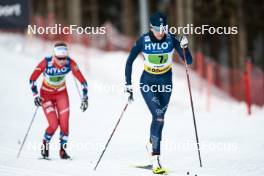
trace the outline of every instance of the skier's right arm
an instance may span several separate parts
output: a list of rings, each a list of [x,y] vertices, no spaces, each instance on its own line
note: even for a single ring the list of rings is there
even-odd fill
[[[133,94],[131,78],[132,72],[132,66],[134,61],[138,55],[142,50],[142,46],[141,37],[134,45],[132,49],[131,50],[126,63],[125,70],[125,74],[126,86],[125,91],[128,96],[128,102],[132,102],[133,100]]]
[[[38,91],[36,83],[36,81],[40,75],[42,73],[43,73],[46,67],[46,61],[47,60],[43,59],[34,70],[30,77],[30,84],[33,95],[36,96],[38,95]]]
[[[125,70],[125,75],[126,85],[130,85],[133,83],[131,83],[132,67],[134,61],[138,55],[142,50],[142,42],[141,37],[134,45],[131,50],[126,63]]]

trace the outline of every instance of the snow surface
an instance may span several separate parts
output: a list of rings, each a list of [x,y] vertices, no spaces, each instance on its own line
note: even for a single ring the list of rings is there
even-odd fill
[[[88,81],[89,87],[89,108],[84,114],[79,110],[80,99],[72,76],[68,76],[67,83],[71,108],[69,145],[73,146],[69,150],[69,154],[73,157],[73,161],[64,161],[59,159],[57,146],[58,140],[58,130],[51,141],[54,146],[50,153],[52,161],[39,160],[40,154],[39,146],[47,123],[41,108],[38,112],[21,155],[19,159],[15,158],[35,109],[29,83],[29,77],[34,68],[43,57],[51,53],[52,43],[47,43],[31,37],[24,37],[20,35],[0,33],[0,58],[1,62],[0,93],[1,98],[0,105],[1,114],[0,119],[0,176],[7,176],[21,175],[28,176],[85,176],[89,175],[98,176],[114,175],[119,176],[140,176],[153,175],[150,170],[136,169],[131,166],[149,164],[149,159],[145,147],[148,140],[151,117],[149,112],[139,91],[135,90],[135,102],[129,106],[97,170],[93,170],[97,160],[126,102],[123,91],[124,75],[124,67],[128,53],[120,52],[103,52],[92,48],[88,49],[78,45],[71,45],[71,55],[76,60]],[[220,91],[213,88],[210,111],[207,111],[206,104],[207,99],[205,84],[195,73],[190,72],[196,116],[200,141],[202,147],[201,152],[204,167],[200,169],[195,142],[195,136],[184,67],[180,65],[174,65],[174,90],[170,105],[166,115],[166,120],[163,133],[162,156],[163,165],[171,171],[170,175],[185,176],[189,170],[191,176],[247,176],[264,176],[264,109],[253,105],[253,115],[247,117],[245,104],[236,102]],[[134,86],[138,85],[143,66],[140,57],[134,62],[133,73]],[[38,84],[42,83],[40,77]]]

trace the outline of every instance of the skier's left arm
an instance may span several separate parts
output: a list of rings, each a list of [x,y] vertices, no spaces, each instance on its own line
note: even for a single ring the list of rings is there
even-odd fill
[[[74,60],[73,61],[71,58],[70,63],[71,70],[75,78],[77,78],[80,83],[81,83],[83,91],[83,96],[87,96],[88,91],[88,87],[87,82],[84,77],[79,68],[77,64]]]
[[[176,36],[172,36],[173,40],[174,47],[178,53],[180,57],[184,60],[183,51],[184,48],[185,52],[185,56],[187,64],[192,64],[192,56],[188,47],[188,39],[184,36],[183,36],[179,38],[174,37]]]
[[[87,82],[84,77],[79,68],[77,64],[74,60],[70,59],[70,64],[71,70],[73,74],[78,80],[81,83],[82,87],[82,91],[83,93],[82,102],[81,108],[84,112],[87,109],[88,105],[88,86]]]

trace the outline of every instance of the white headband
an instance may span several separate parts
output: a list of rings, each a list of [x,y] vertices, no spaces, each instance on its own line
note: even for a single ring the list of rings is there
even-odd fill
[[[68,54],[68,50],[66,46],[57,46],[55,47],[54,47],[53,51],[55,56],[58,57],[66,57]]]

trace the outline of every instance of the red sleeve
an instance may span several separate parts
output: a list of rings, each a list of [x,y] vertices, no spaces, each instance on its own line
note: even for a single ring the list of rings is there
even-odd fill
[[[43,73],[46,67],[46,61],[44,58],[38,65],[33,72],[30,77],[31,82],[32,81],[36,81],[40,75],[42,73]]]
[[[74,76],[78,79],[81,84],[84,83],[86,83],[86,81],[78,66],[74,60],[70,59],[70,64],[71,70]]]

